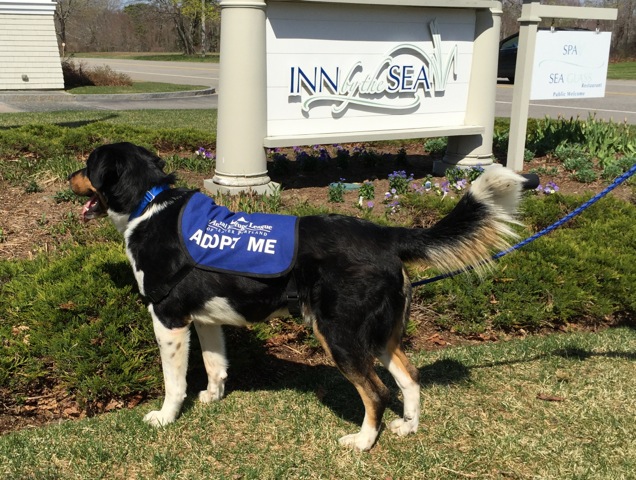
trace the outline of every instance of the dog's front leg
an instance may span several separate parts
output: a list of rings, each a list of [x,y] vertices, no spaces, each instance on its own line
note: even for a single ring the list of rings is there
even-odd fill
[[[199,339],[201,346],[203,359],[208,379],[207,389],[199,392],[199,400],[204,403],[220,400],[223,397],[225,381],[227,378],[227,361],[225,353],[225,346],[222,328],[220,325],[214,325],[208,324],[195,320],[194,323]]]
[[[179,413],[186,395],[186,378],[188,358],[190,331],[189,326],[175,329],[168,329],[161,322],[150,307],[150,312],[153,319],[153,326],[161,357],[165,388],[165,398],[161,410],[149,412],[143,420],[156,427],[163,426],[175,421]]]

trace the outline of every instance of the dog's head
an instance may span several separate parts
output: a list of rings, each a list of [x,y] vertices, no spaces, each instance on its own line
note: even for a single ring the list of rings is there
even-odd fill
[[[126,142],[99,146],[88,157],[86,167],[69,175],[70,189],[77,195],[91,197],[82,210],[82,219],[86,221],[113,213],[122,216],[129,216],[140,203],[148,190],[159,185],[174,184],[176,177],[172,174],[166,174],[163,170],[165,162],[145,148]]]

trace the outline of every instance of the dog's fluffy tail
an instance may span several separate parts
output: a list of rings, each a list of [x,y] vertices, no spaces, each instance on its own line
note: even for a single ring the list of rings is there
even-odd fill
[[[404,261],[421,261],[442,271],[452,271],[473,265],[478,274],[484,271],[494,249],[502,250],[510,246],[509,241],[517,237],[510,225],[516,223],[515,216],[523,187],[527,179],[506,168],[490,168],[477,179],[451,212],[429,229],[396,229],[394,240],[398,256]]]

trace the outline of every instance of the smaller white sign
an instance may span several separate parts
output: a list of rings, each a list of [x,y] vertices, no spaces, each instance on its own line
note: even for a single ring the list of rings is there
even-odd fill
[[[611,32],[575,31],[552,31],[546,30],[537,32],[530,99],[534,100],[557,99],[575,99],[604,97],[605,93],[611,36]]]

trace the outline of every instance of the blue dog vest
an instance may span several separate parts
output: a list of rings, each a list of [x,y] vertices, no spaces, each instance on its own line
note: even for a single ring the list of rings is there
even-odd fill
[[[284,275],[291,270],[295,262],[297,250],[298,217],[274,214],[232,212],[225,207],[217,205],[209,196],[195,192],[181,210],[179,219],[181,244],[197,268],[201,268],[213,271],[256,277],[275,277]]]

